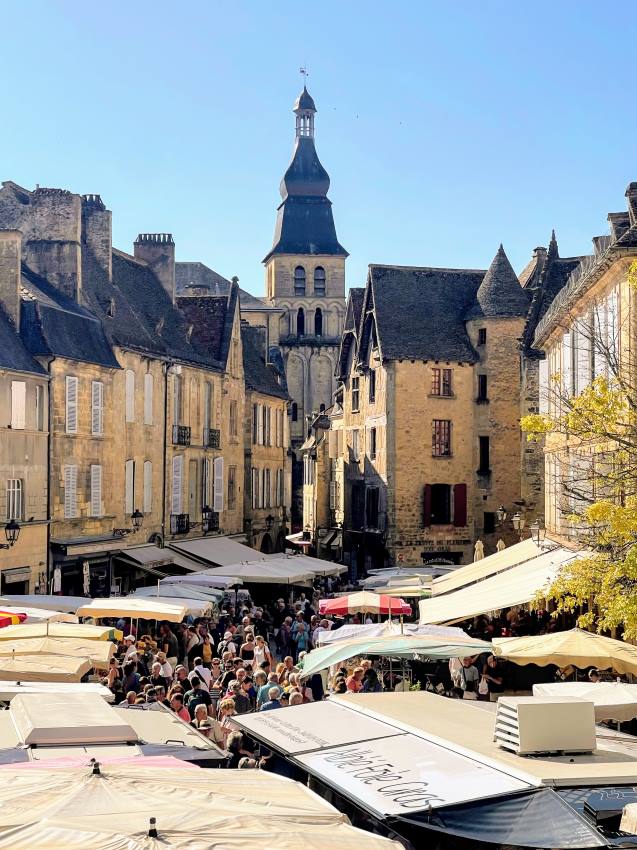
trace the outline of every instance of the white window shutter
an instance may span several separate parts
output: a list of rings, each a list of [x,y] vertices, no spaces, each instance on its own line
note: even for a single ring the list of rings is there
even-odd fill
[[[591,363],[590,330],[582,321],[578,326],[576,334],[576,393],[579,394],[583,392],[590,383],[591,377]]]
[[[64,467],[64,518],[73,518],[77,516],[77,500],[76,496],[77,476],[77,466],[73,465],[68,465]]]
[[[172,514],[182,514],[182,479],[183,457],[178,455],[173,458],[172,471]]]
[[[130,423],[135,421],[135,376],[133,371],[129,369],[125,374],[125,421]]]
[[[570,330],[563,335],[562,346],[562,387],[565,394],[570,397],[573,393],[573,355],[572,332]]]
[[[103,433],[103,396],[104,384],[99,381],[93,381],[91,387],[91,409],[92,415],[91,419],[92,425],[92,435],[100,437]]]
[[[608,305],[606,300],[602,300],[594,306],[594,351],[595,377],[608,376],[608,352],[607,348],[608,338]]]
[[[11,428],[15,430],[25,430],[26,393],[26,383],[22,381],[11,381]]]
[[[330,481],[329,494],[329,505],[330,509],[335,510],[337,506],[336,497],[336,481]]]
[[[289,446],[289,416],[287,415],[283,415],[283,447],[286,448]]]
[[[102,515],[102,469],[101,465],[91,465],[90,470],[90,509],[92,517],[98,517]]]
[[[143,510],[144,514],[148,514],[152,512],[153,466],[152,461],[145,461],[144,464],[143,501]]]
[[[263,422],[262,405],[258,404],[257,407],[257,445],[263,445],[264,439],[263,426]]]
[[[548,374],[549,368],[548,359],[547,358],[539,361],[539,410],[540,414],[548,414],[549,383]]]
[[[144,377],[144,424],[149,425],[153,425],[153,376],[151,373],[147,372]]]
[[[66,376],[66,433],[71,434],[76,434],[78,429],[78,385],[79,379],[76,377]]]
[[[224,512],[224,462],[223,457],[216,457],[213,465],[214,473],[214,491],[213,510],[218,513]]]
[[[130,515],[134,512],[134,474],[135,464],[134,460],[130,459],[126,461],[125,468],[125,514]]]
[[[607,300],[607,342],[609,354],[609,366],[610,372],[609,377],[613,377],[617,370],[619,351],[619,338],[620,334],[619,319],[619,306],[618,289],[614,288],[610,293]]]

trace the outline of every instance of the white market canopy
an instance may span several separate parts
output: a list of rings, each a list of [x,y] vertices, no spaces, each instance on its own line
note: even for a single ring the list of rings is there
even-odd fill
[[[78,695],[96,695],[109,703],[114,702],[114,694],[106,687],[98,683],[88,682],[62,682],[40,681],[35,682],[13,681],[1,681],[0,686],[0,702],[10,702],[16,696],[24,694],[33,694],[42,695],[48,699],[52,695],[57,695],[73,699]]]
[[[314,575],[323,577],[340,575],[347,572],[348,567],[345,565],[313,557],[303,554],[295,554],[289,555],[282,554],[274,556],[270,555],[267,561],[284,564],[295,563],[297,567],[301,566],[311,571]]]
[[[462,566],[434,579],[432,583],[432,591],[434,596],[445,594],[457,590],[523,563],[542,554],[542,550],[530,538],[494,553],[478,561]]]
[[[108,668],[109,660],[115,652],[115,645],[109,641],[98,641],[86,639],[70,638],[61,638],[47,636],[37,638],[0,641],[0,658],[28,655],[35,656],[45,655],[64,656],[84,660],[88,659],[92,666],[103,670]]]
[[[463,638],[468,637],[464,631],[457,627],[450,627],[430,625],[422,625],[414,623],[403,623],[402,628],[399,622],[388,620],[380,623],[364,624],[348,624],[332,630],[320,632],[318,638],[319,647],[345,640],[367,637],[381,637],[388,634],[397,635],[401,634],[410,635],[426,635],[438,637],[454,638],[458,637]]]
[[[26,614],[25,624],[52,623],[66,623],[77,624],[78,620],[77,616],[62,611],[46,609],[45,608],[26,606],[21,604],[11,605],[0,604],[1,611],[14,614],[21,613]]]
[[[60,596],[52,594],[43,595],[45,594],[8,595],[6,594],[0,598],[0,608],[5,604],[11,605],[18,609],[23,610],[20,606],[26,605],[33,609],[47,609],[51,611],[61,612],[74,615],[78,608],[90,601],[87,597]]]
[[[27,770],[3,768],[0,790],[0,850],[27,846],[33,850],[125,850],[148,850],[159,846],[172,850],[195,850],[216,847],[226,850],[252,850],[256,847],[275,847],[279,850],[322,850],[329,845],[344,850],[400,850],[398,843],[351,826],[343,814],[298,782],[260,770],[200,770],[188,768],[159,769],[126,764],[101,765],[96,776],[90,767],[71,769],[34,768]],[[148,837],[150,818],[156,818],[157,838]]]
[[[13,657],[0,657],[0,680],[7,681],[32,681],[79,682],[84,674],[90,671],[92,664],[87,658],[79,658],[57,655],[39,654],[41,655],[17,655]]]
[[[459,622],[488,612],[525,604],[530,602],[555,579],[562,564],[582,555],[580,553],[560,547],[523,562],[476,582],[449,593],[423,600],[419,604],[420,624],[439,624]],[[478,566],[485,563],[488,558],[468,566]]]
[[[123,635],[122,630],[109,626],[98,626],[90,624],[70,623],[53,623],[48,624],[40,623],[12,625],[0,629],[0,641],[10,641],[18,639],[32,639],[45,637],[76,638],[83,640],[91,640],[106,641],[112,639],[122,640]]]
[[[221,536],[217,537],[213,536],[203,538],[172,542],[168,548],[200,560],[214,566],[234,565],[243,561],[253,561],[265,559],[263,554],[230,538]]]
[[[533,696],[543,696],[572,697],[588,702],[593,702],[595,709],[595,718],[597,722],[608,721],[627,722],[637,717],[637,685],[618,682],[558,682],[554,683],[538,684],[533,685]]]
[[[121,598],[117,597],[93,600],[88,604],[78,609],[77,615],[81,617],[101,618],[106,617],[127,617],[135,619],[140,618],[150,620],[165,620],[171,622],[182,622],[187,615],[187,606],[183,604],[171,604],[157,600],[130,596]]]
[[[209,575],[203,573],[199,573],[194,575],[178,576],[168,576],[160,581],[160,586],[174,587],[175,586],[181,586],[194,589],[201,588],[218,588],[224,590],[230,587],[242,584],[242,580],[236,577]]]
[[[279,562],[272,559],[247,563],[238,563],[213,569],[206,570],[205,574],[213,576],[217,574],[227,576],[234,576],[240,578],[243,583],[261,583],[290,585],[310,582],[314,576],[314,572],[302,564],[297,564],[297,558],[291,558],[285,563]]]

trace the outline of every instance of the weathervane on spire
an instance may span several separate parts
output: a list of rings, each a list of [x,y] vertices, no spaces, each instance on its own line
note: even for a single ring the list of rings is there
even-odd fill
[[[299,68],[299,73],[301,74],[303,81],[304,85],[306,84],[309,73],[305,65]]]

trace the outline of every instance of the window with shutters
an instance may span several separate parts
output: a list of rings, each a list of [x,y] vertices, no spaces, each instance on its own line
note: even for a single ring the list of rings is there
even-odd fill
[[[352,443],[352,457],[355,462],[358,462],[360,458],[359,433],[359,429],[353,429],[351,433]]]
[[[446,484],[435,484],[431,486],[431,506],[430,525],[447,525],[451,523],[452,519],[452,489],[450,485]]]
[[[257,404],[253,404],[252,408],[253,412],[252,421],[252,441],[254,445],[258,444],[259,422],[259,407]]]
[[[181,514],[183,505],[183,496],[182,492],[183,486],[183,456],[177,455],[173,457],[172,465],[171,508],[171,514]]]
[[[581,320],[575,325],[573,337],[575,350],[574,355],[575,376],[574,374],[574,385],[575,393],[579,395],[587,388],[591,380],[591,342],[589,326],[587,321]]]
[[[201,502],[202,506],[211,506],[212,502],[213,475],[212,460],[209,458],[205,458],[202,463],[202,483]]]
[[[144,479],[143,484],[143,513],[148,514],[152,512],[153,486],[153,463],[150,461],[144,461],[143,474]]]
[[[482,346],[486,345],[487,339],[487,328],[479,328],[478,331],[478,346]]]
[[[91,427],[93,436],[103,436],[103,431],[104,392],[104,384],[100,381],[92,381],[91,386]]]
[[[271,470],[268,468],[264,470],[264,502],[263,507],[268,508],[271,506]]]
[[[229,466],[228,471],[228,483],[227,494],[228,510],[232,511],[236,509],[236,466]]]
[[[266,405],[261,405],[261,418],[260,445],[267,445],[268,443],[267,437],[268,421],[268,409]]]
[[[259,482],[259,471],[257,468],[253,467],[251,471],[252,481],[252,510],[259,508]]]
[[[36,394],[35,401],[36,407],[35,411],[36,417],[36,429],[43,432],[45,423],[45,398],[44,387],[41,385],[35,385]]]
[[[25,430],[26,405],[26,383],[22,381],[11,381],[11,428],[14,430]]]
[[[230,401],[229,408],[229,432],[231,437],[237,437],[237,401]]]
[[[377,451],[377,431],[375,427],[369,428],[369,455],[370,459],[375,459]]]
[[[6,520],[16,520],[21,521],[23,518],[23,483],[22,479],[8,479],[6,493]]]
[[[153,425],[153,390],[154,388],[153,375],[147,371],[144,376],[144,425]]]
[[[276,472],[276,499],[275,504],[278,508],[283,505],[284,492],[283,479],[283,469],[279,468]]]
[[[217,513],[223,512],[224,508],[224,461],[223,457],[218,457],[214,459],[213,466],[214,483],[213,506],[213,510]]]
[[[102,506],[102,469],[101,465],[90,465],[90,513],[92,517],[99,517],[103,515]]]
[[[64,517],[68,519],[77,517],[77,465],[66,465],[64,468]]]
[[[295,296],[302,296],[306,294],[306,273],[303,266],[297,266],[294,271],[294,292]]]
[[[134,504],[135,478],[135,460],[130,459],[125,462],[125,514],[132,515],[135,509]]]
[[[333,480],[329,484],[329,506],[331,510],[337,510],[337,482]]]
[[[325,270],[322,266],[317,266],[314,271],[314,295],[320,297],[326,296],[326,275]]]
[[[65,385],[65,391],[66,395],[65,404],[65,430],[67,434],[76,434],[78,430],[78,384],[79,378],[67,375]]]
[[[447,420],[432,420],[432,456],[437,457],[447,457],[451,456],[451,421]]]
[[[442,397],[452,397],[452,370],[450,369],[432,368],[432,378],[431,395]]]
[[[127,423],[131,423],[135,421],[135,373],[129,369],[125,373],[125,420]]]
[[[204,388],[204,428],[209,429],[213,427],[214,418],[213,417],[213,386],[211,382],[206,382]]]
[[[363,482],[355,482],[352,484],[351,497],[351,527],[356,530],[360,529],[364,526],[365,520],[365,488]]]
[[[351,380],[351,406],[352,412],[358,412],[360,403],[360,377],[353,377]]]

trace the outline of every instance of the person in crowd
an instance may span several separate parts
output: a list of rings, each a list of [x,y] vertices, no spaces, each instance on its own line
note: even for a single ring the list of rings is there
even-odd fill
[[[113,691],[113,686],[116,681],[121,681],[121,673],[118,661],[114,656],[109,661],[108,673],[106,678],[107,680],[107,687]]]
[[[125,649],[124,653],[123,664],[126,664],[130,662],[133,656],[137,659],[137,654],[136,641],[134,635],[129,634],[124,637],[124,645]]]
[[[240,760],[245,757],[253,758],[253,752],[248,749],[245,741],[243,733],[239,731],[229,733],[226,743],[226,748],[230,755],[228,762],[228,768],[238,768]]]
[[[354,669],[351,675],[347,678],[346,682],[347,690],[354,693],[358,693],[362,690],[363,684],[364,668],[359,666]]]
[[[296,622],[296,629],[293,634],[293,644],[296,657],[298,659],[300,652],[306,652],[309,648],[309,638],[306,624],[303,622]]]
[[[191,685],[191,689],[184,694],[184,703],[189,712],[193,713],[197,705],[203,703],[206,707],[208,711],[211,707],[212,703],[209,693],[201,685],[201,681],[198,676],[192,675],[190,681]]]
[[[155,689],[157,694],[157,701],[170,709],[170,704],[167,698],[166,690],[165,686],[157,685]]]
[[[279,683],[279,678],[276,672],[271,672],[268,677],[267,682],[260,686],[257,692],[257,708],[260,709],[264,703],[270,699],[270,691],[275,687],[279,695],[283,692],[283,688]]]
[[[166,687],[167,681],[165,677],[161,673],[161,664],[158,660],[152,664],[151,671],[150,681],[153,686],[156,687],[160,685]]]
[[[244,634],[244,641],[240,647],[239,654],[240,658],[244,661],[253,661],[254,659],[255,641],[253,633],[247,630]]]
[[[482,682],[486,683],[487,689],[486,694],[481,694],[492,702],[497,700],[497,695],[502,693],[505,689],[503,664],[491,653],[487,657],[482,670]],[[481,685],[479,685],[477,690],[481,691]]]
[[[361,692],[368,693],[373,693],[382,691],[382,686],[378,678],[376,670],[372,667],[370,667],[364,672],[361,690]]]
[[[172,680],[174,673],[174,669],[168,662],[166,654],[163,650],[159,650],[156,654],[153,660],[161,665],[160,675],[168,682]]]
[[[291,706],[300,705],[304,703],[304,699],[302,694],[298,691],[293,693],[289,696],[289,705]]]
[[[268,692],[268,700],[262,704],[260,710],[263,711],[267,711],[281,708],[282,706],[281,702],[279,698],[280,694],[279,688],[276,686],[272,686]]]
[[[189,712],[184,703],[184,698],[182,694],[175,693],[170,701],[170,708],[184,721],[190,724],[191,717]]]
[[[263,662],[267,659],[271,664],[272,660],[272,656],[269,648],[266,643],[264,636],[257,634],[255,637],[255,641],[253,653],[253,660],[256,667],[260,667]]]
[[[460,665],[453,674],[453,682],[457,691],[457,695],[464,699],[476,699],[478,686],[480,675],[471,657],[467,657],[460,659]]]
[[[200,679],[208,691],[212,680],[212,673],[205,665],[203,658],[200,656],[194,657],[193,667],[193,671]]]
[[[160,624],[160,640],[161,650],[165,655],[168,662],[174,670],[178,663],[179,651],[179,645],[176,637],[167,623]]]
[[[122,686],[127,695],[131,690],[136,694],[140,691],[140,676],[137,672],[136,665],[135,663],[125,663],[123,669],[123,675]]]
[[[249,699],[243,691],[241,684],[237,679],[230,682],[227,696],[233,699],[237,715],[238,714],[244,714],[250,712],[251,708],[251,704]]]

